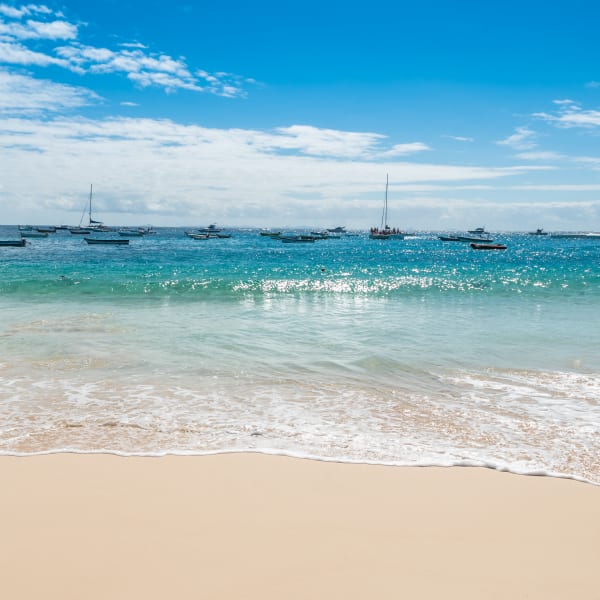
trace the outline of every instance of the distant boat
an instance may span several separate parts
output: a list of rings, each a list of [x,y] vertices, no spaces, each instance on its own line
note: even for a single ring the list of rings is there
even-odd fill
[[[88,244],[107,245],[129,245],[129,239],[123,238],[101,238],[85,237],[84,239]]]
[[[449,242],[466,242],[470,243],[472,242],[479,243],[483,242],[486,243],[490,243],[494,240],[490,237],[481,236],[477,235],[478,236],[470,235],[472,236],[456,235],[442,235],[437,237],[439,240]]]
[[[270,238],[278,237],[281,235],[281,231],[261,231],[258,235],[265,237],[272,237]]]
[[[331,233],[344,234],[346,233],[346,228],[343,226],[338,226],[334,228],[328,228],[327,231]]]
[[[314,243],[316,238],[314,236],[300,235],[291,235],[287,236],[282,236],[279,238],[282,243]]]
[[[529,235],[543,236],[548,235],[547,232],[543,231],[542,227],[535,230],[537,231],[529,232]]]
[[[187,237],[198,240],[203,240],[210,239],[210,235],[206,233],[188,232],[184,232]]]
[[[20,231],[20,234],[22,238],[44,238],[48,237],[48,233],[47,232],[43,232],[31,230],[32,231]]]
[[[462,242],[489,243],[493,242],[493,239],[489,236],[484,235],[478,236],[480,235],[472,236],[457,236],[458,241]]]
[[[487,236],[491,235],[485,229],[485,227],[479,227],[472,230],[468,230],[468,233],[476,235]]]
[[[472,249],[477,250],[506,250],[507,246],[503,244],[489,244],[471,243],[470,245]]]
[[[26,239],[22,238],[18,240],[0,240],[0,247],[22,247],[26,245]]]
[[[386,174],[386,183],[384,205],[382,215],[381,224],[379,228],[375,227],[370,230],[369,239],[389,240],[390,239],[403,240],[405,236],[401,231],[394,228],[390,228],[387,221],[388,217],[388,196],[389,178]]]
[[[144,235],[145,235],[145,231],[144,231],[140,229],[122,229],[124,230],[119,230],[118,233],[120,236],[129,237],[140,237]]]
[[[339,239],[341,235],[337,234],[333,234],[328,231],[330,230],[327,230],[323,231],[311,231],[310,234],[313,237],[317,240],[320,239]]]
[[[36,231],[40,233],[55,233],[56,231],[56,227],[36,227]]]
[[[69,227],[68,230],[69,230],[71,234],[78,235],[88,235],[92,233],[92,230],[87,228],[81,227]]]
[[[215,233],[223,231],[221,230],[223,229],[216,227],[218,226],[215,223],[211,224],[207,227],[198,229],[199,232],[204,233]]]

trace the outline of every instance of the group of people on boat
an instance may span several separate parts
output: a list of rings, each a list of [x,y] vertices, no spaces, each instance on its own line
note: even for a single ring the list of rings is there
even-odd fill
[[[392,228],[386,227],[380,230],[378,227],[373,227],[369,230],[371,234],[400,234],[401,230],[396,228]]]

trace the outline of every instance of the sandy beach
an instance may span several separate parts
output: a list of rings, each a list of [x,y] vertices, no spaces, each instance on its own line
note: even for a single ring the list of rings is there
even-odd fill
[[[254,454],[197,457],[125,458],[115,456],[63,454],[32,457],[2,457],[0,463],[2,481],[0,562],[2,598],[19,599],[129,599],[200,598],[239,599],[457,598],[600,599],[600,487],[569,480],[520,476],[476,468],[407,468],[329,463]]]

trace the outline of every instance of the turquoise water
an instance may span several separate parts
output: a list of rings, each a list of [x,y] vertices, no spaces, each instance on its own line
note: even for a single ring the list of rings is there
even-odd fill
[[[44,239],[31,239],[26,248],[0,248],[0,453],[19,454],[67,451],[153,455],[169,453],[196,454],[249,450],[342,461],[430,465],[477,464],[519,472],[569,476],[600,483],[600,318],[600,241],[508,234],[495,236],[509,247],[506,251],[476,252],[467,244],[442,242],[428,232],[399,241],[370,240],[363,234],[305,244],[283,244],[250,230],[234,230],[231,239],[191,240],[179,229],[158,229],[158,234],[132,239],[129,246],[89,246],[80,238],[62,230]],[[0,228],[0,239],[17,236],[16,226]]]

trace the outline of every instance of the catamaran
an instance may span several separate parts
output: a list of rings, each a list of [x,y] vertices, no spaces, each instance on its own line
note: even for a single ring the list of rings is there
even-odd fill
[[[398,229],[389,227],[387,220],[388,216],[388,198],[389,176],[386,174],[386,184],[384,205],[380,227],[371,228],[369,238],[372,239],[389,239],[404,240],[405,234]]]

